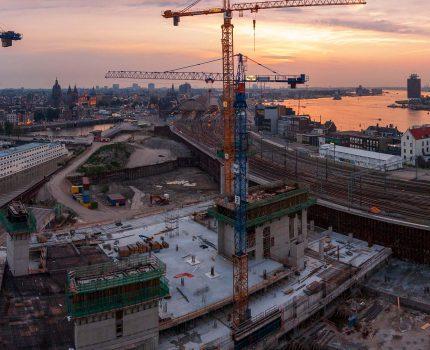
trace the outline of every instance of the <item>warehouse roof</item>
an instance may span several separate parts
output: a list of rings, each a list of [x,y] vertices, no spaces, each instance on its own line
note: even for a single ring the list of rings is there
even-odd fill
[[[345,153],[343,154],[348,154],[360,157],[375,159],[385,161],[400,159],[402,157],[389,154],[382,153],[359,149],[341,146],[330,144],[325,144],[320,146],[320,150],[327,150],[336,152],[336,154]]]
[[[109,194],[107,195],[109,199],[109,200],[120,201],[125,200],[125,197],[124,196],[120,194],[115,193],[113,194]]]
[[[51,147],[58,144],[59,143],[29,143],[17,147],[13,147],[5,150],[0,151],[0,158],[3,157],[10,156],[17,153],[28,151],[35,148],[43,146],[47,146]]]

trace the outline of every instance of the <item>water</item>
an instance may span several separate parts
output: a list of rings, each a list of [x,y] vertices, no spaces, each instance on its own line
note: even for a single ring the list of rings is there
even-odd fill
[[[430,124],[430,115],[428,111],[416,111],[398,108],[395,109],[386,107],[398,100],[404,100],[407,98],[406,91],[384,91],[383,96],[355,97],[346,97],[338,101],[328,98],[301,100],[301,114],[309,114],[314,119],[319,120],[321,115],[322,122],[332,119],[337,127],[341,131],[366,129],[369,125],[374,125],[378,123],[384,126],[390,124],[397,126],[400,131],[405,131],[410,127],[414,125]],[[299,103],[297,100],[286,100],[285,105],[293,108],[297,111]]]
[[[47,130],[29,133],[32,135],[55,136],[53,137],[64,136],[86,136],[91,132],[95,130],[99,130],[104,131],[110,128],[115,124],[102,124],[98,125],[88,126],[73,128],[57,130]]]

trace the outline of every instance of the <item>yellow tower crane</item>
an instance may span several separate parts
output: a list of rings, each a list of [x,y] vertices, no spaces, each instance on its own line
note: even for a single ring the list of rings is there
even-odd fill
[[[245,11],[249,11],[254,14],[261,10],[269,9],[307,7],[332,6],[359,5],[366,4],[366,0],[292,0],[247,2],[231,4],[230,0],[223,0],[222,7],[217,7],[199,10],[192,10],[192,8],[202,0],[195,0],[188,6],[180,11],[176,11],[168,10],[163,13],[163,18],[172,18],[175,26],[179,26],[180,18],[203,15],[224,14],[224,21],[222,27],[222,42],[223,107],[224,137],[223,141],[224,165],[224,175],[223,184],[224,194],[228,196],[233,195],[233,181],[234,145],[234,84],[235,80],[234,69],[233,30],[232,17],[234,12],[239,12],[240,17]],[[248,284],[247,275],[248,265],[245,253],[245,258],[240,260],[240,263],[235,263],[239,260],[234,259],[233,294],[234,305],[233,310],[233,330],[237,331],[242,324],[248,319]]]

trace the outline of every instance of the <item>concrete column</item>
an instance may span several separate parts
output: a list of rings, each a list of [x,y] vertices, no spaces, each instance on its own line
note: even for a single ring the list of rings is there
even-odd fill
[[[306,244],[307,247],[308,230],[307,215],[307,209],[303,209],[302,211],[301,222],[302,236],[303,240]]]
[[[224,181],[225,171],[224,166],[220,166],[220,182],[219,186],[220,192],[221,194],[225,194],[225,186]]]
[[[320,239],[319,242],[319,254],[321,259],[325,258],[324,257],[324,244],[323,239]]]
[[[296,214],[293,220],[294,226],[293,225],[294,229],[294,238],[297,238],[299,233],[299,227],[298,229],[299,223],[299,219],[297,214]]]
[[[310,220],[309,225],[309,231],[313,232],[315,231],[315,227],[314,220]]]
[[[255,253],[256,259],[262,259],[264,255],[263,248],[263,226],[261,226],[256,228],[255,241],[256,242],[255,247]]]
[[[11,273],[15,276],[21,276],[28,275],[29,267],[29,245],[30,233],[23,233],[15,234],[7,233],[7,260]]]
[[[225,232],[226,226],[223,222],[219,221],[217,226],[218,238],[218,254],[223,255],[225,254],[224,242],[225,236]]]

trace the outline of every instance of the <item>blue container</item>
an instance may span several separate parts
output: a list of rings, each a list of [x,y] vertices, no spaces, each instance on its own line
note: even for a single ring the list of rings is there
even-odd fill
[[[90,196],[88,195],[83,195],[82,198],[83,202],[86,203],[90,203]]]

